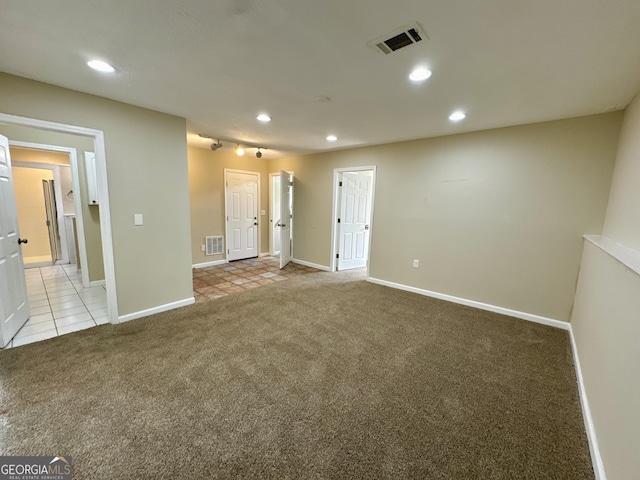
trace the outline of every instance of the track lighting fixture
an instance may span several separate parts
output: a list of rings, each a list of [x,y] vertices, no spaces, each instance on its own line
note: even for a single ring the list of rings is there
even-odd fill
[[[223,147],[221,140],[225,140],[225,142],[235,143],[236,147],[234,148],[234,152],[239,156],[243,156],[245,153],[245,148],[243,145],[247,148],[255,149],[257,150],[255,155],[259,159],[263,157],[263,152],[261,151],[267,149],[264,147],[260,147],[255,144],[247,143],[240,144],[236,139],[229,138],[225,138],[217,137],[217,140],[211,135],[204,133],[199,133],[199,137],[207,139],[211,139],[213,142],[210,146],[212,151],[217,151]]]

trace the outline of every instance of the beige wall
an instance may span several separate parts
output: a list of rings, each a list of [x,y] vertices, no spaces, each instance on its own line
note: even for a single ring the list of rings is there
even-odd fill
[[[80,192],[81,198],[88,198],[88,189],[86,179],[86,172],[84,160],[84,151],[94,151],[93,138],[77,135],[67,134],[14,125],[0,125],[0,133],[11,140],[72,148],[76,149],[78,162]],[[89,281],[99,281],[105,279],[100,222],[99,207],[89,206],[88,202],[82,202],[83,227],[86,245]],[[39,161],[48,160],[44,163],[59,163],[61,157],[65,158],[68,164],[68,155],[61,153],[36,151],[12,147],[11,152],[15,152],[16,159],[31,161]],[[8,113],[3,111],[0,105],[0,113]],[[75,212],[75,207],[70,211]]]
[[[15,147],[11,146],[10,150],[12,161],[20,161],[36,163],[41,163],[59,165],[69,165],[70,163],[68,154],[61,152],[39,150],[27,148]],[[19,127],[5,128],[8,126],[4,125],[0,127],[3,131],[11,130],[11,132],[3,133],[4,136],[8,136],[8,134],[13,134],[14,130],[24,130],[24,127]],[[9,140],[19,140],[11,136]]]
[[[12,171],[20,233],[20,237],[28,239],[28,243],[22,245],[22,253],[24,258],[51,255],[48,229],[46,223],[46,215],[42,180],[53,180],[53,171],[49,170],[18,167],[13,166]]]
[[[640,350],[638,343],[640,336],[640,276],[591,243],[585,243],[571,323],[583,373],[584,382],[603,463],[609,480],[624,480],[637,478],[640,473],[640,373]],[[619,244],[640,251],[640,96],[639,94],[625,112],[604,230],[604,235]],[[640,252],[636,256],[640,262]]]
[[[255,172],[260,174],[260,209],[265,211],[266,215],[260,215],[260,236],[259,253],[268,253],[269,249],[268,212],[269,203],[268,174],[267,161],[247,155],[240,157],[231,152],[218,151],[214,152],[209,149],[204,149],[188,147],[189,175],[189,188],[191,211],[191,251],[193,264],[205,263],[225,259],[226,255],[217,255],[207,256],[201,250],[201,245],[205,243],[205,236],[216,235],[225,236],[225,230],[224,169],[229,169]],[[224,245],[226,249],[226,236]]]
[[[0,74],[0,112],[90,128],[104,130],[112,228],[119,315],[128,314],[192,297],[188,179],[186,151],[186,123],[185,119],[5,74]],[[145,225],[140,228],[133,225],[133,213],[143,213]]]
[[[377,165],[377,182],[372,230],[370,275],[376,278],[565,321],[569,319],[576,283],[584,233],[599,233],[602,229],[622,116],[618,113],[608,114],[372,147],[347,150],[270,161],[270,170],[295,170],[294,239],[294,257],[325,266],[330,265],[332,197],[333,168]],[[412,259],[420,259],[420,269],[412,268]]]
[[[608,206],[605,225],[603,234],[633,249],[640,251],[640,93],[626,110],[625,117],[621,132],[620,143]]]

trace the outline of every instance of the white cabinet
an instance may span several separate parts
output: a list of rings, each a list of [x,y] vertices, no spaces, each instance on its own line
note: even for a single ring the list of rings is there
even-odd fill
[[[84,152],[86,177],[88,193],[88,201],[89,205],[99,205],[98,190],[97,184],[96,161],[94,152]]]

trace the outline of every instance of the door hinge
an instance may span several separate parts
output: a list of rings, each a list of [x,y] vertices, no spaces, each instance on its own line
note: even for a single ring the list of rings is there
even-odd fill
[[[341,219],[339,217],[337,220],[337,223],[341,223]]]
[[[343,182],[341,180],[339,183],[339,187],[342,187],[343,186]]]
[[[289,186],[293,187],[293,182],[289,182]]]
[[[336,254],[336,259],[339,259],[339,254]]]

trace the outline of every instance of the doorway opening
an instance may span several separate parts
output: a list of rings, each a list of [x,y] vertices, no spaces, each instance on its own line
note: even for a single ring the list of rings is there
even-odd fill
[[[4,192],[9,195],[0,206],[0,215],[3,219],[2,234],[8,241],[7,246],[16,243],[19,247],[26,242],[19,237],[19,231],[9,151],[9,140],[13,136],[4,132],[8,129],[25,127],[44,134],[68,134],[89,139],[95,152],[97,172],[97,186],[101,203],[99,223],[100,227],[99,237],[102,244],[101,263],[104,269],[104,279],[99,283],[104,285],[106,303],[104,311],[105,319],[113,323],[118,323],[117,298],[111,229],[110,213],[107,184],[104,133],[98,130],[0,113],[0,122],[3,129],[3,157],[6,161],[3,176],[11,188]],[[11,269],[4,269],[0,292],[7,309],[3,310],[0,320],[0,348],[7,346],[15,335],[33,315],[29,305],[22,253],[20,248],[14,252],[6,250],[14,261]],[[66,278],[72,283],[76,280],[73,289],[91,287],[89,280],[78,275],[77,279]],[[42,275],[47,292],[55,290],[63,293],[64,288],[56,288],[57,278],[46,279]],[[75,150],[62,147],[55,147],[75,158]],[[73,192],[80,192],[79,188],[74,184]],[[54,194],[55,201],[59,204],[61,199]],[[64,254],[64,248],[60,248],[59,256]],[[61,268],[59,265],[41,268]],[[81,298],[82,303],[88,303],[87,299]],[[56,235],[62,236],[61,228]],[[74,162],[70,160],[71,168]],[[82,286],[77,285],[82,281]]]
[[[292,260],[293,242],[293,193],[294,171],[286,171],[288,172],[270,173],[269,190],[269,251],[271,256],[280,258],[281,251],[283,243],[283,236],[287,250],[285,253],[285,258],[288,254],[289,259],[285,264]],[[288,231],[283,231],[282,224],[287,225],[287,222],[283,222],[282,219],[289,219],[288,226],[283,227]],[[285,178],[285,185],[281,182]]]
[[[331,271],[337,271],[359,268],[366,268],[369,275],[370,242],[373,225],[373,212],[375,192],[376,166],[341,168],[334,169],[334,196],[332,234],[332,252]]]

